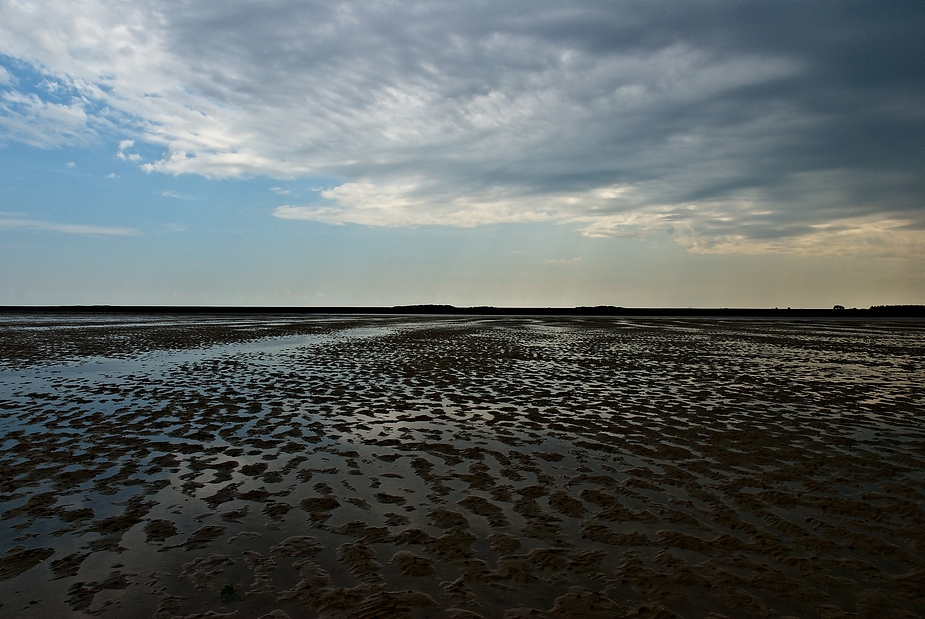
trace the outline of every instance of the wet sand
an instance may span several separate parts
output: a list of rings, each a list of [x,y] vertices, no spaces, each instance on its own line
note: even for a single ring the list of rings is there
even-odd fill
[[[905,322],[443,317],[46,317],[5,315],[0,327],[0,617],[300,618],[489,617],[915,617],[925,615],[925,323]]]

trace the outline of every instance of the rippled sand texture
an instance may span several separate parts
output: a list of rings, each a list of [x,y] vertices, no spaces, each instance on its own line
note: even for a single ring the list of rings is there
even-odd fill
[[[47,319],[5,317],[2,323],[2,442],[0,454],[0,615],[11,617],[358,617],[900,617],[925,615],[925,326],[921,323],[839,323],[679,320],[401,318]]]

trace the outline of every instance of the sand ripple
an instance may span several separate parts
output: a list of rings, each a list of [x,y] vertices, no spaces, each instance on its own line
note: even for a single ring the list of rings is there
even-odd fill
[[[925,327],[915,322],[883,322],[377,317],[278,318],[7,319],[0,333],[0,616],[81,616],[321,618],[450,617],[457,619],[536,617],[925,617]]]

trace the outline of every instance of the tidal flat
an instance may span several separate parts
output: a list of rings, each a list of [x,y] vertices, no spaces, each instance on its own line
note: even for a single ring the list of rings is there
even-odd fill
[[[0,617],[301,618],[523,618],[925,617],[925,324],[921,321],[858,321],[392,316],[48,316],[5,314],[0,326]]]

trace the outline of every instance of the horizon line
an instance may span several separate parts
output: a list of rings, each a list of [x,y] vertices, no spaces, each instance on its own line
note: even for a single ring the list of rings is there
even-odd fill
[[[925,318],[925,305],[874,305],[867,308],[848,308],[838,305],[831,308],[810,308],[702,307],[629,307],[608,305],[561,307],[513,306],[457,306],[446,304],[418,304],[387,306],[243,306],[221,305],[121,305],[101,304],[85,305],[0,305],[0,313],[163,314],[167,313],[188,314],[299,314],[452,315],[509,316],[513,315],[560,316],[620,316],[735,317],[892,317]]]

